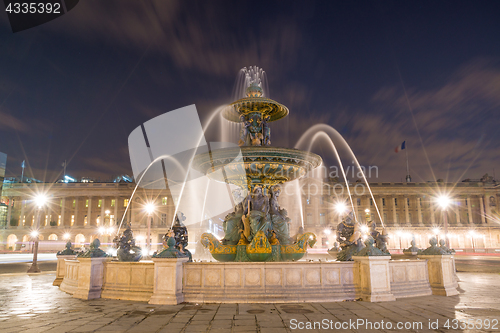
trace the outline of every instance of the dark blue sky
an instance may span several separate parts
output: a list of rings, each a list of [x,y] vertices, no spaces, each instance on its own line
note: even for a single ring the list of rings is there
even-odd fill
[[[82,1],[69,13],[47,24],[12,34],[5,13],[0,16],[0,151],[8,154],[7,175],[20,174],[22,159],[28,161],[27,175],[54,181],[65,158],[69,161],[68,174],[77,177],[88,176],[106,179],[121,173],[131,174],[127,143],[128,134],[142,123],[165,112],[195,103],[203,120],[219,105],[230,102],[234,83],[240,68],[256,65],[267,71],[271,97],[291,108],[288,120],[273,124],[273,144],[291,147],[310,126],[319,123],[329,124],[343,134],[363,165],[378,165],[380,181],[399,181],[405,176],[404,155],[394,153],[394,147],[407,140],[411,170],[414,180],[479,178],[499,166],[500,48],[500,3],[493,1],[386,1],[382,2],[292,1],[93,1]],[[335,164],[331,150],[324,142],[317,142],[313,148],[330,164]],[[210,140],[219,140],[217,127],[206,133]]]

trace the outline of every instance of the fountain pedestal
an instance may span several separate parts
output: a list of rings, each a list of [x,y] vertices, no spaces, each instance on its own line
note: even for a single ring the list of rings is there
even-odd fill
[[[108,257],[104,257],[82,258],[80,257],[76,259],[79,263],[78,274],[78,286],[72,297],[86,300],[100,298],[103,284],[104,262],[110,261],[112,258]]]
[[[358,276],[356,279],[358,282],[362,300],[370,302],[377,302],[394,301],[395,297],[391,292],[390,275],[389,266],[390,256],[354,256],[352,257],[357,266],[357,272]]]
[[[183,263],[188,261],[189,257],[184,257],[182,258],[153,258],[154,266],[154,287],[153,294],[149,300],[149,304],[181,304],[184,300],[184,295],[182,290],[183,270]]]
[[[56,279],[53,281],[53,285],[56,286],[60,286],[64,278],[66,269],[65,260],[71,260],[76,258],[76,254],[72,255],[57,255]]]
[[[418,255],[418,258],[427,260],[429,280],[433,295],[450,296],[458,295],[457,287],[458,285],[455,278],[454,265],[454,259],[452,255]]]

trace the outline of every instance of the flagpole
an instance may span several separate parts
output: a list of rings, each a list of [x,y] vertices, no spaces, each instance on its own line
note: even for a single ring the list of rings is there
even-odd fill
[[[405,141],[405,147],[406,163],[407,169],[406,182],[411,182],[411,177],[409,171],[408,152],[407,154],[408,149]]]
[[[21,164],[22,168],[21,183],[23,183],[24,170],[25,166],[25,160],[23,160],[22,165]]]
[[[63,181],[67,180],[66,179],[65,177],[66,173],[66,164],[67,164],[65,159],[63,166],[64,165],[63,177]]]

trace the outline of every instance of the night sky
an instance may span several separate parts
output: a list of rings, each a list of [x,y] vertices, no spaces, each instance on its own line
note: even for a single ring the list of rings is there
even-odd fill
[[[67,14],[46,24],[13,34],[4,11],[0,16],[0,150],[8,155],[7,176],[21,175],[21,162],[26,159],[26,176],[53,182],[62,174],[61,162],[68,160],[67,174],[76,177],[88,176],[107,180],[118,174],[131,174],[127,143],[129,133],[142,123],[162,113],[195,103],[203,122],[217,106],[230,102],[239,68],[257,65],[267,72],[271,98],[289,107],[289,118],[272,124],[273,145],[291,147],[310,126],[320,123],[331,125],[344,136],[363,165],[379,167],[378,179],[372,174],[370,181],[401,181],[406,176],[404,152],[396,154],[393,149],[406,140],[413,181],[428,181],[441,178],[453,182],[468,178],[477,179],[486,173],[500,172],[500,1],[321,1],[139,1],[83,0]],[[313,146],[313,151],[323,156],[327,165],[337,164],[327,142],[319,140]],[[219,141],[219,129],[214,126],[207,132],[207,140]],[[350,157],[344,153],[346,165],[352,165]]]

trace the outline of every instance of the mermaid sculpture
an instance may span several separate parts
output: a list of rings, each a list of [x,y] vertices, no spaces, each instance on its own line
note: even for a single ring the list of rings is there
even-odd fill
[[[272,228],[275,232],[277,238],[281,244],[290,244],[291,242],[289,235],[289,226],[290,218],[287,217],[287,211],[284,209],[280,209],[278,200],[281,190],[279,186],[275,186],[271,188],[271,197],[269,201],[271,222]]]
[[[364,247],[364,245],[361,240],[361,232],[359,227],[359,223],[355,223],[353,219],[353,214],[352,212],[340,223],[337,227],[337,242],[340,244],[341,250],[337,255],[337,260],[342,261],[353,261],[352,256]]]
[[[250,198],[250,211],[249,215],[250,231],[250,235],[248,239],[250,242],[257,232],[262,230],[267,236],[269,231],[271,228],[269,221],[270,221],[268,214],[269,212],[269,201],[268,197],[263,194],[263,190],[261,186],[255,186]]]
[[[242,218],[244,211],[244,205],[247,201],[242,197],[240,188],[233,191],[233,197],[237,203],[234,208],[234,211],[228,214],[225,218],[223,224],[223,228],[225,236],[221,241],[223,245],[235,245],[239,242],[240,238],[240,230],[244,229]]]

